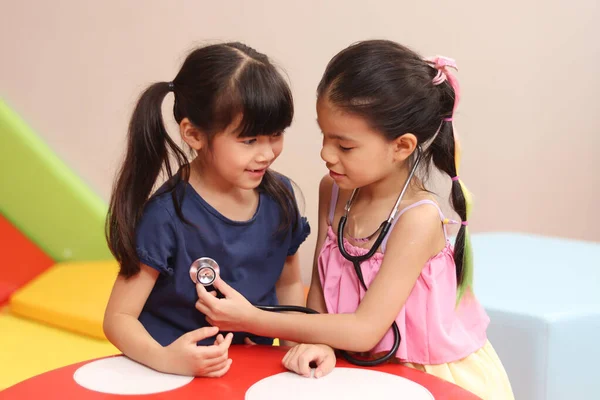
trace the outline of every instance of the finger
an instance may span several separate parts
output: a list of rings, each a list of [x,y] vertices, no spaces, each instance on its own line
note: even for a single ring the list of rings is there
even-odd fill
[[[223,296],[227,298],[233,296],[234,296],[239,293],[238,292],[230,286],[223,280],[219,276],[213,284],[214,288],[220,291]]]
[[[291,369],[290,366],[290,362],[293,358],[294,359],[296,352],[298,351],[299,345],[297,346],[295,346],[289,350],[283,358],[282,361],[282,363],[286,368]]]
[[[213,290],[213,291],[208,292],[209,294],[215,297],[217,297],[217,292]]]
[[[212,326],[210,327],[205,327],[194,330],[189,332],[185,334],[186,338],[192,343],[195,343],[209,337],[211,337],[217,334],[220,328]]]
[[[206,358],[201,361],[202,369],[206,372],[210,372],[218,370],[223,368],[226,362],[229,358],[227,352],[217,357],[213,358]]]
[[[309,364],[317,358],[317,351],[314,347],[310,347],[303,352],[297,357],[298,363],[297,362],[298,368],[298,373],[303,376],[310,377],[311,368]]]
[[[233,360],[229,359],[226,362],[225,366],[221,369],[213,372],[211,372],[203,376],[210,377],[220,377],[226,374],[230,368]]]
[[[230,346],[232,342],[233,336],[233,332],[232,334],[231,332],[227,334],[223,342],[218,345],[219,348],[223,349],[223,351],[227,351],[227,350]]]
[[[224,340],[224,338],[222,334],[218,334],[215,340],[214,344],[217,345],[223,342]]]
[[[217,358],[227,353],[227,348],[222,347],[224,342],[218,345],[202,346],[198,346],[195,350],[196,357],[200,360],[210,359]]]
[[[288,351],[283,358],[282,362],[287,368],[287,366],[290,362],[291,359],[294,358],[299,346],[295,346],[288,350]]]
[[[218,304],[219,299],[207,292],[206,288],[202,285],[200,284],[196,284],[196,289],[198,297],[198,302],[202,303],[204,305],[209,308],[217,304]]]
[[[252,341],[249,337],[245,337],[244,340],[245,344],[252,345],[256,345],[256,343]]]
[[[206,316],[206,315],[210,315],[212,313],[212,309],[204,303],[199,299],[195,304],[195,308],[199,311]]]
[[[320,378],[326,375],[333,370],[336,364],[336,360],[335,356],[331,354],[327,354],[319,361],[317,361],[317,366],[314,377],[316,378]]]

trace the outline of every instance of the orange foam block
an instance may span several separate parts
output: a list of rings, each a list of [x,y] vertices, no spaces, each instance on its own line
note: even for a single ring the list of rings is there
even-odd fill
[[[54,264],[54,261],[34,244],[23,234],[16,228],[0,213],[0,304],[6,302],[12,293],[46,270]]]
[[[118,273],[119,267],[117,261],[91,261],[89,262],[66,262],[56,264],[12,295],[9,303],[12,314],[78,333],[98,338],[105,339],[102,325],[104,314],[112,288]]]

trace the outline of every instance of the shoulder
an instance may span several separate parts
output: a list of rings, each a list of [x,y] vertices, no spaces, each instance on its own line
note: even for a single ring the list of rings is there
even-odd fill
[[[321,179],[320,181],[319,188],[319,195],[321,196],[326,195],[330,196],[331,191],[333,187],[334,182],[332,178],[331,178],[329,174],[325,174]]]
[[[417,228],[412,225],[420,225],[418,229],[429,230],[435,230],[439,229],[441,222],[441,218],[438,204],[434,201],[430,200],[421,204],[416,204],[417,202],[408,205],[405,209],[406,209],[398,218],[397,226],[410,225],[410,228]]]
[[[400,215],[390,235],[388,248],[395,245],[406,242],[411,246],[416,245],[423,247],[431,255],[437,254],[445,245],[445,239],[443,233],[441,216],[437,204],[427,202],[408,209]]]
[[[150,219],[166,223],[169,222],[175,222],[177,213],[172,196],[173,192],[168,190],[168,186],[165,183],[158,189],[155,192],[149,199],[144,206],[142,220],[146,220]],[[185,201],[184,196],[186,195],[185,182],[179,182],[174,189],[173,189],[181,201]]]
[[[326,174],[320,179],[319,190],[319,204],[323,203],[328,204],[331,199],[334,183],[333,179],[328,175],[330,174]]]
[[[143,213],[140,220],[140,224],[171,224],[175,222],[173,216],[176,215],[172,201],[168,201],[162,197],[153,197],[148,201],[144,207]]]

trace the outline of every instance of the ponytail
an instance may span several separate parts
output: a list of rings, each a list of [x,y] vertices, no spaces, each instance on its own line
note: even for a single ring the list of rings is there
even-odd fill
[[[161,82],[153,84],[145,90],[139,99],[131,118],[129,125],[125,159],[118,172],[111,196],[105,230],[108,245],[112,253],[120,264],[120,275],[128,278],[139,272],[140,268],[136,247],[136,226],[141,217],[144,207],[163,168],[169,179],[169,186],[176,208],[178,216],[183,219],[180,203],[173,188],[180,180],[189,178],[189,165],[186,155],[170,137],[164,125],[161,108],[164,98],[173,88],[173,83]],[[173,172],[169,159],[170,155],[174,156],[182,173],[173,178]]]
[[[452,184],[450,198],[450,204],[461,220],[459,229],[454,246],[455,251],[454,255],[456,267],[456,273],[458,289],[458,300],[460,300],[466,291],[472,287],[473,273],[473,261],[472,248],[468,228],[468,223],[470,215],[472,200],[470,193],[464,184],[460,179],[459,172],[460,149],[459,144],[455,137],[451,121],[445,120],[438,134],[431,145],[432,159],[435,166],[452,178]],[[452,221],[444,220],[445,225]]]
[[[460,179],[459,172],[461,157],[460,145],[453,126],[453,115],[458,105],[460,92],[457,80],[447,69],[456,67],[454,60],[438,56],[427,61],[437,70],[432,82],[435,86],[439,86],[442,93],[441,102],[444,113],[442,124],[431,145],[432,160],[436,167],[450,176],[452,180],[450,203],[461,220],[454,247],[455,251],[454,255],[456,267],[457,286],[457,299],[459,302],[465,292],[472,289],[473,279],[473,252],[468,227],[468,223],[471,211],[472,197],[465,185]],[[443,223],[450,223],[448,219]]]

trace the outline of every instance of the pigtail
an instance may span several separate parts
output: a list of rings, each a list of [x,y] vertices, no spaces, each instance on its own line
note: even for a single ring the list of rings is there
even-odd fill
[[[121,267],[120,274],[126,277],[130,277],[138,273],[140,269],[136,246],[136,227],[142,215],[144,207],[163,167],[173,188],[181,178],[178,174],[174,180],[169,157],[171,152],[182,170],[183,177],[187,180],[189,165],[185,154],[170,137],[164,125],[161,108],[164,98],[173,88],[173,83],[159,82],[152,85],[145,90],[138,101],[131,118],[129,126],[125,159],[118,172],[111,196],[105,230],[108,246]],[[171,191],[179,215],[181,211],[175,191]]]
[[[440,88],[441,92],[441,107],[444,115],[440,129],[431,146],[432,159],[435,166],[450,176],[452,180],[452,185],[450,197],[450,203],[461,220],[454,247],[455,251],[454,255],[456,267],[457,287],[457,299],[459,302],[465,292],[472,288],[473,280],[473,252],[468,227],[468,223],[472,206],[472,195],[461,180],[459,175],[461,156],[461,148],[453,124],[453,115],[458,105],[460,92],[458,82],[454,76],[446,68],[456,68],[454,61],[443,57],[437,57],[429,60],[437,72],[431,83]],[[443,222],[448,223],[449,219]]]
[[[464,215],[460,215],[462,222],[457,237],[455,248],[458,247],[459,251],[455,251],[455,257],[463,260],[460,270],[457,265],[458,299],[460,300],[465,291],[472,288],[473,282],[473,273],[474,267],[473,254],[468,225],[470,218],[472,206],[472,195],[460,177],[459,173],[461,154],[460,144],[453,127],[452,121],[450,121],[450,129],[454,145],[455,174],[452,178],[452,194],[453,202],[455,198],[462,197],[465,210]]]

